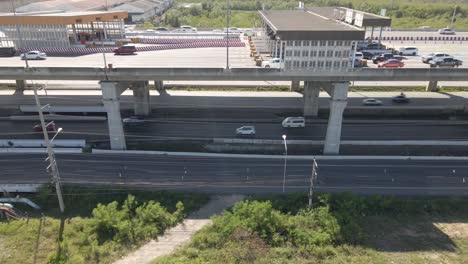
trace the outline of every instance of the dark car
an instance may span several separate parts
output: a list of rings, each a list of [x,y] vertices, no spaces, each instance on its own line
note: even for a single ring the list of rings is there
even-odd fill
[[[156,31],[162,31],[166,32],[169,31],[167,28],[163,27],[159,27],[154,30]]]
[[[404,94],[400,94],[400,95],[393,97],[392,100],[394,103],[409,103],[410,99]]]
[[[462,61],[457,59],[452,58],[448,57],[450,58],[445,58],[435,59],[430,61],[430,67],[458,67],[462,65],[463,63]]]
[[[53,132],[57,131],[55,123],[51,123],[53,122],[46,124],[46,130],[49,132]],[[43,130],[42,131],[42,126],[40,125],[36,125],[33,127],[33,131],[38,132],[42,132]]]
[[[116,48],[113,50],[115,55],[120,55],[125,54],[130,55],[135,54],[136,51],[136,47],[131,45],[126,45]]]
[[[364,59],[368,60],[372,60],[372,59],[375,55],[374,53],[366,51],[362,51],[363,57]]]
[[[383,62],[388,60],[391,59],[396,59],[402,61],[400,60],[407,59],[404,57],[399,55],[395,55],[391,53],[384,53],[373,57],[372,60],[374,64],[378,64],[379,62]]]
[[[16,53],[16,49],[13,47],[0,47],[0,57],[11,57],[15,55]]]

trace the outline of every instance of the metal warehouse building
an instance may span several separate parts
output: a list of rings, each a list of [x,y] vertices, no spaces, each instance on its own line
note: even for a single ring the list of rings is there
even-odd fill
[[[41,47],[68,47],[78,44],[84,44],[89,41],[100,41],[120,39],[124,38],[124,19],[128,17],[127,12],[107,12],[94,11],[90,12],[69,12],[11,13],[0,15],[0,46],[11,46],[11,42],[16,48]]]

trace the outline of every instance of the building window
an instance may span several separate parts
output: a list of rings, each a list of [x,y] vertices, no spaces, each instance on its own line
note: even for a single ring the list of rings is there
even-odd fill
[[[301,41],[300,40],[296,40],[294,43],[294,46],[301,46]]]
[[[291,50],[287,50],[286,52],[286,56],[292,56],[292,51]]]
[[[332,57],[333,55],[333,50],[328,50],[327,53],[327,57]]]
[[[310,63],[310,67],[315,67],[316,65],[316,61],[311,61]]]
[[[342,61],[342,67],[344,68],[348,67],[348,61]]]
[[[318,46],[326,46],[326,41],[318,41]]]
[[[343,45],[343,41],[335,41],[335,46],[342,46]]]
[[[287,46],[292,46],[293,41],[289,40],[287,42]]]
[[[326,61],[326,68],[331,68],[332,64],[332,62],[330,61]]]
[[[294,56],[297,57],[301,56],[300,55],[300,51],[299,50],[295,50],[294,52]]]
[[[340,66],[340,62],[339,61],[335,61],[334,60],[333,65],[334,68],[338,68]]]
[[[322,61],[318,61],[317,66],[320,68],[322,68],[324,64],[324,62]]]
[[[312,42],[311,40],[311,45],[309,46],[317,46],[317,41],[313,40]]]
[[[303,46],[310,46],[310,41],[306,40],[307,41],[303,41]]]
[[[311,58],[312,57],[316,57],[317,55],[317,51],[316,50],[312,50],[310,53]]]
[[[302,57],[308,57],[309,55],[309,51],[308,50],[304,50],[303,52],[302,50]]]
[[[299,61],[294,61],[293,63],[293,67],[296,68],[300,67],[299,66]]]
[[[325,55],[325,51],[321,50],[318,52],[318,56],[320,57],[324,57]]]
[[[350,51],[343,51],[343,57],[349,57],[350,55]]]
[[[291,61],[286,61],[285,63],[285,67],[288,68],[292,67],[291,66]]]
[[[335,51],[335,57],[339,57],[337,58],[341,57],[342,52],[340,51]]]

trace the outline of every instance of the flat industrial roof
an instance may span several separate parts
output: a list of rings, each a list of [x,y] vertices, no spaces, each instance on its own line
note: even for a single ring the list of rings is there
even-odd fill
[[[110,21],[120,19],[124,19],[128,17],[128,13],[125,11],[85,11],[81,12],[47,12],[15,13],[10,13],[0,14],[0,25],[12,25],[16,24],[29,25],[65,25],[86,23],[93,22]]]
[[[284,40],[355,40],[364,39],[365,32],[358,28],[312,12],[303,10],[270,10],[268,11],[259,11],[260,16],[279,37]]]

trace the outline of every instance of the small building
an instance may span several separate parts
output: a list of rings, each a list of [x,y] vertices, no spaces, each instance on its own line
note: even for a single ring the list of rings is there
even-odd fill
[[[304,9],[298,10],[279,10],[259,11],[259,15],[262,21],[262,34],[263,40],[268,48],[271,57],[281,58],[284,64],[284,69],[332,68],[348,68],[350,65],[350,57],[354,42],[365,40],[365,31],[357,27],[329,17]]]
[[[89,41],[96,41],[115,40],[124,38],[124,21],[128,16],[127,12],[105,12],[95,11],[93,12],[57,12],[35,13],[9,13],[0,15],[0,45],[3,43],[13,43],[16,48],[64,47],[69,47],[75,44],[83,44]]]
[[[114,7],[109,10],[112,11],[127,11],[129,15],[127,22],[131,23],[138,22],[143,22],[147,19],[156,16],[160,15],[170,7],[172,3],[172,0],[136,0],[138,1],[131,2]]]

